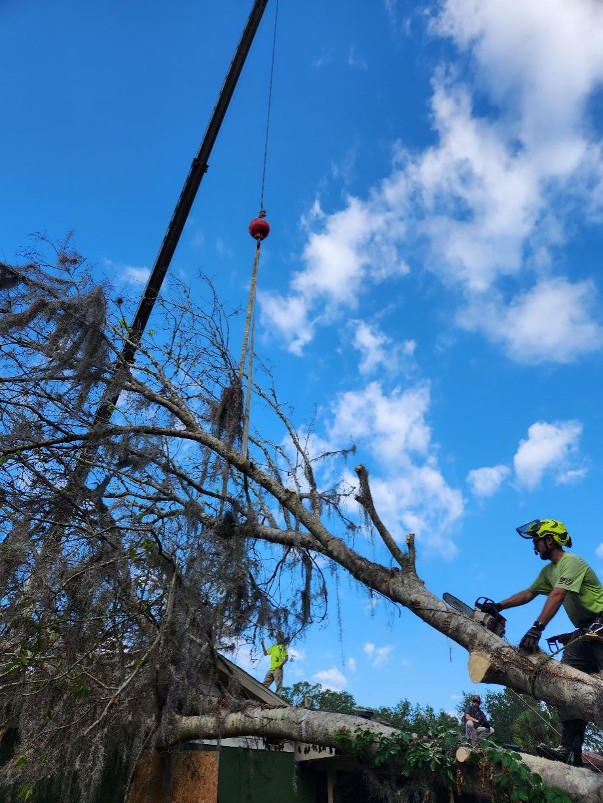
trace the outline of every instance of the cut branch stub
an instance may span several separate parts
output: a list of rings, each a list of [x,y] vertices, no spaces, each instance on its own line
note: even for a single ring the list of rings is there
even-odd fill
[[[359,504],[363,507],[372,523],[384,542],[390,553],[403,570],[408,566],[408,557],[400,548],[381,520],[375,508],[373,501],[369,483],[368,472],[363,465],[359,465],[355,468],[360,484],[360,493],[355,497]]]

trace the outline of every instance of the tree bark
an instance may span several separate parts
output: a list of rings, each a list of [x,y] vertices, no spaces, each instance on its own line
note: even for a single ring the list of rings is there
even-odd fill
[[[351,735],[356,731],[370,732],[375,735],[375,746],[379,736],[391,736],[399,731],[382,723],[348,715],[290,707],[269,708],[251,705],[239,711],[228,713],[185,717],[180,715],[174,717],[170,736],[172,743],[201,739],[222,739],[240,736],[254,736],[337,748],[339,744],[335,733],[346,729]],[[522,754],[522,758],[532,772],[538,773],[547,786],[556,786],[568,793],[576,803],[603,803],[603,775],[586,769],[573,767],[533,756]],[[463,767],[463,790],[484,795],[485,789],[477,765],[470,761],[473,752],[471,748],[463,745],[457,750],[456,759]]]

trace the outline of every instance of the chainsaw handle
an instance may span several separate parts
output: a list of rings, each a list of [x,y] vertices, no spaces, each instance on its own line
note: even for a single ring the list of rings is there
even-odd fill
[[[494,601],[490,598],[483,596],[477,598],[474,604],[474,607],[478,608],[482,605],[491,604],[491,605],[495,605]]]

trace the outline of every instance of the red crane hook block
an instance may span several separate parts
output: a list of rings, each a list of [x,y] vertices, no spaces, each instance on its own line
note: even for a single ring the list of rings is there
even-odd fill
[[[269,235],[270,231],[270,227],[267,220],[265,219],[266,215],[265,210],[261,210],[258,217],[252,220],[249,225],[249,233],[255,240],[261,241]]]

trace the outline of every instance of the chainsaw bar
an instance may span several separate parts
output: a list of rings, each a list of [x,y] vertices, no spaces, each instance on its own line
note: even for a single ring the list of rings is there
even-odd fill
[[[443,595],[443,600],[458,612],[470,619],[474,619],[474,609],[463,602],[454,596],[446,592]]]

